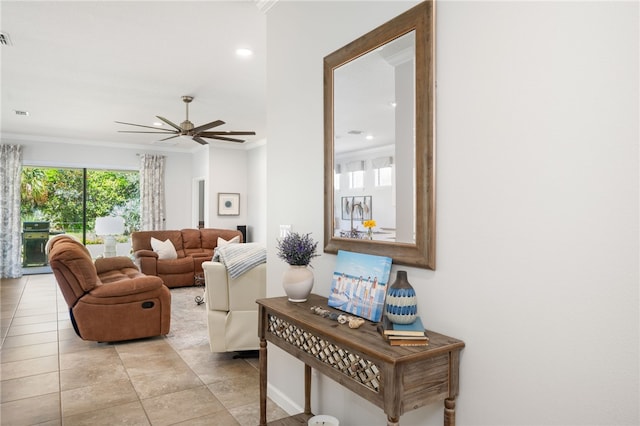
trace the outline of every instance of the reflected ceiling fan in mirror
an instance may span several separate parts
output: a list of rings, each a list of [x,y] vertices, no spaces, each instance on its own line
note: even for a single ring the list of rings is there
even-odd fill
[[[156,116],[157,118],[173,128],[174,129],[161,129],[156,127],[117,121],[115,123],[145,128],[153,129],[155,131],[126,131],[124,130],[118,131],[124,133],[145,133],[170,134],[170,136],[160,140],[163,141],[182,136],[188,136],[198,143],[204,145],[209,143],[204,138],[243,143],[244,140],[230,137],[228,136],[247,135],[255,135],[254,131],[210,131],[208,130],[219,126],[225,124],[225,121],[218,120],[196,127],[189,119],[189,104],[194,98],[191,96],[182,96],[182,99],[186,106],[186,119],[179,126],[165,118],[160,116]]]

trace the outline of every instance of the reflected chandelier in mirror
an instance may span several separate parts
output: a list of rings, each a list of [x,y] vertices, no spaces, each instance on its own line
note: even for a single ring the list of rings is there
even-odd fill
[[[435,269],[435,194],[434,71],[435,25],[433,1],[425,1],[324,58],[325,202],[325,252],[332,253],[344,250],[392,257],[394,263]],[[363,199],[376,203],[376,213],[367,217],[345,214],[345,201]],[[373,232],[363,226],[363,220],[375,221],[376,227]],[[367,231],[370,238],[362,238]]]

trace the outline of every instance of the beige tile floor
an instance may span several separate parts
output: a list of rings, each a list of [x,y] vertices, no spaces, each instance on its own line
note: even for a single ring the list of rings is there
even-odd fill
[[[1,399],[0,425],[111,425],[116,424],[139,425],[257,425],[259,418],[259,401],[257,358],[234,359],[234,354],[215,354],[210,352],[207,339],[205,306],[194,303],[194,297],[202,294],[203,289],[196,287],[172,289],[172,317],[171,332],[167,336],[113,344],[82,341],[74,332],[69,319],[68,310],[52,274],[25,276],[19,279],[2,279],[0,286],[1,341],[0,356]],[[288,415],[270,400],[268,419],[278,419]]]

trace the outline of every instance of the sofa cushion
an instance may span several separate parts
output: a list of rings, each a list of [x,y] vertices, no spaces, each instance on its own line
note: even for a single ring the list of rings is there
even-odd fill
[[[109,283],[96,286],[90,293],[92,297],[103,298],[124,297],[143,293],[159,289],[164,285],[158,277],[148,276],[140,274],[136,276],[131,276],[130,272],[124,271],[120,274],[120,279],[116,279]],[[133,280],[135,280],[135,285],[131,285]],[[118,274],[109,274],[114,277]]]
[[[116,269],[111,271],[104,272],[99,275],[100,282],[104,285],[105,284],[110,284],[119,281],[129,281],[133,279],[146,276],[143,274],[141,274],[137,268],[124,268],[120,269]]]
[[[133,262],[129,257],[123,256],[114,256],[116,257],[97,258],[94,262],[98,276],[100,277],[102,282],[104,282],[101,276],[105,272],[122,269],[127,269],[132,268],[138,270]]]
[[[227,241],[221,237],[218,237],[217,240],[217,247],[221,247],[230,244],[240,243],[240,236],[236,236]]]
[[[191,273],[192,275],[194,270],[193,257],[182,257],[184,258],[170,259],[164,260],[158,262],[157,267],[157,271],[158,275]]]
[[[187,254],[195,249],[200,250],[202,248],[201,237],[201,233],[199,229],[183,229],[180,231],[182,234],[183,246]]]
[[[151,245],[153,249],[158,255],[158,259],[162,260],[169,259],[176,259],[178,256],[175,248],[172,242],[168,239],[164,241],[161,241],[151,236]]]
[[[227,229],[222,229],[204,228],[200,230],[201,234],[202,248],[207,249],[213,250],[217,245],[218,236],[224,239],[227,241],[231,239],[236,236],[241,235],[239,231],[235,230]],[[240,236],[240,242],[242,242],[242,237]]]
[[[65,239],[59,238],[50,249],[49,258],[51,263],[55,263],[61,278],[63,277],[72,282],[71,286],[76,294],[76,298],[80,296],[80,291],[89,292],[97,285],[99,281],[95,265],[86,248],[82,244],[75,240],[71,239]]]

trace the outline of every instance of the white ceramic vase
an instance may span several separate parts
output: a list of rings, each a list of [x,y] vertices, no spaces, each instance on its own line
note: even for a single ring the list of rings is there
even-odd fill
[[[302,265],[289,265],[283,275],[282,284],[289,301],[294,302],[305,302],[313,287],[314,281],[314,277],[313,273],[308,266]]]

